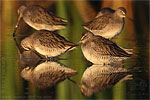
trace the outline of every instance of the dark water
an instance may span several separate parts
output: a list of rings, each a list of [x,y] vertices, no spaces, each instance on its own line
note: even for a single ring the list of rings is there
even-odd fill
[[[93,95],[89,97],[84,96],[80,88],[67,79],[58,83],[51,87],[47,85],[47,88],[41,89],[42,81],[41,83],[37,80],[33,80],[34,76],[30,75],[28,79],[23,78],[21,75],[22,69],[27,68],[27,71],[31,71],[26,67],[32,67],[32,72],[40,67],[41,68],[40,64],[44,64],[49,63],[44,60],[40,60],[36,55],[32,55],[26,54],[22,57],[23,52],[20,54],[18,49],[12,36],[13,31],[16,23],[17,15],[17,9],[21,4],[25,4],[29,5],[34,4],[38,4],[45,5],[46,8],[48,8],[57,14],[57,15],[68,19],[69,23],[67,29],[61,30],[59,33],[66,38],[71,41],[76,43],[81,39],[81,35],[84,30],[81,25],[83,23],[84,19],[77,8],[72,1],[59,1],[54,3],[50,2],[24,2],[10,1],[12,2],[3,1],[1,4],[1,66],[1,99],[30,99],[91,99],[149,99],[149,37],[149,14],[148,8],[149,6],[147,2],[133,2],[131,7],[127,11],[129,16],[133,17],[135,22],[133,23],[128,20],[124,20],[126,21],[125,27],[121,34],[112,41],[116,42],[119,46],[133,49],[133,53],[132,57],[124,61],[124,65],[115,65],[124,70],[128,69],[132,71],[128,72],[130,73],[122,72],[112,74],[108,73],[110,71],[115,69],[107,70],[108,71],[107,74],[101,73],[102,67],[108,68],[113,66],[99,66],[98,72],[100,78],[99,83],[93,91],[99,89],[99,93],[93,93]],[[87,72],[87,68],[94,68],[92,64],[86,60],[82,53],[80,46],[77,49],[66,53],[64,55],[57,57],[61,60],[55,60],[55,64],[60,66],[64,66],[75,70],[79,73],[70,78],[80,84],[81,84],[81,79],[83,76],[84,72],[91,73]],[[34,30],[22,21],[21,20],[20,27],[17,32],[17,42],[19,43],[26,36],[33,33],[36,30]],[[128,75],[132,75],[133,80],[119,81]],[[94,7],[95,2],[89,1],[97,12],[98,7]],[[93,73],[93,75],[88,79],[91,79],[97,73]],[[49,71],[45,66],[45,70],[41,71]],[[102,2],[96,1],[96,3],[101,3]],[[23,59],[28,55],[27,59]],[[48,84],[50,80],[47,80]],[[88,84],[90,82],[84,82]],[[84,2],[79,2],[80,4]],[[44,87],[45,86],[43,82]]]

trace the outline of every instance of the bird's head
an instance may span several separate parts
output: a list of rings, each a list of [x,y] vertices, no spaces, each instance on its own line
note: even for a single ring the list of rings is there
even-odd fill
[[[23,5],[19,7],[18,12],[18,13],[21,17],[24,12],[26,8],[27,7]]]
[[[126,9],[124,7],[120,7],[116,10],[116,14],[121,17],[123,18],[126,17]]]
[[[24,78],[24,79],[30,81],[28,80],[32,80],[32,71],[30,67],[28,67],[24,68],[21,72],[21,77]]]
[[[21,45],[23,49],[27,50],[31,50],[32,48],[32,39],[31,41],[30,37],[27,37],[21,41]]]
[[[90,32],[86,32],[82,34],[82,39],[81,37],[80,43],[84,43],[88,40],[93,36],[94,36],[94,34]]]
[[[82,95],[89,97],[90,96],[93,94],[92,90],[91,90],[87,87],[85,85],[81,85],[80,89],[81,87],[81,91]]]

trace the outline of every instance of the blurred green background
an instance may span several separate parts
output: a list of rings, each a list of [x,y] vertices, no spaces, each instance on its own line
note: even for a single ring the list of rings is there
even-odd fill
[[[121,99],[148,99],[149,97],[149,64],[149,1],[122,0],[115,0],[109,1],[101,0],[103,1],[71,0],[48,0],[38,1],[34,0],[26,1],[14,1],[2,0],[0,3],[0,14],[1,22],[0,26],[1,46],[1,69],[0,74],[1,82],[0,86],[1,90],[0,94],[0,98],[8,100],[9,99],[15,100],[18,99],[39,99],[43,98],[48,99],[112,99],[116,100]],[[81,34],[85,31],[81,25],[85,22],[87,22],[93,19],[101,8],[105,7],[109,7],[113,9],[117,9],[117,8],[122,6],[126,8],[128,16],[134,19],[134,22],[129,21],[128,19],[125,19],[125,26],[123,30],[119,36],[113,39],[119,46],[129,48],[133,48],[133,56],[129,59],[125,61],[125,68],[129,68],[140,67],[140,72],[134,73],[134,80],[129,82],[123,82],[119,83],[112,88],[109,89],[96,94],[88,98],[83,96],[82,95],[79,88],[78,88],[73,84],[67,80],[64,81],[52,88],[43,90],[36,88],[32,83],[28,82],[21,78],[20,73],[20,69],[18,65],[17,60],[19,57],[18,51],[12,36],[12,34],[18,18],[17,9],[22,5],[31,6],[29,5],[40,5],[46,8],[56,14],[57,16],[62,17],[68,20],[68,24],[67,28],[59,31],[59,33],[63,36],[68,40],[76,43],[80,40]],[[87,67],[90,63],[86,61],[84,57],[80,48],[73,51],[67,53],[61,56],[61,58],[67,58],[67,60],[60,60],[63,64],[78,71],[78,75],[71,78],[79,83],[83,73]],[[16,40],[20,41],[26,36],[33,33],[35,30],[30,27],[21,20],[19,28],[16,33],[24,36],[18,36]]]

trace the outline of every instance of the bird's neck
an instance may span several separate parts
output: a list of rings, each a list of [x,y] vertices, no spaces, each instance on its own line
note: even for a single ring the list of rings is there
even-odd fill
[[[120,20],[122,20],[122,16],[121,18],[117,13],[115,13],[113,14],[115,19]]]

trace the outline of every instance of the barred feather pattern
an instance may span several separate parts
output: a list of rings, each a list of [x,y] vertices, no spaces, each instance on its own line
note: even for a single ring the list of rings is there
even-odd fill
[[[81,80],[82,84],[81,89],[84,95],[86,96],[90,96],[94,93],[96,93],[106,89],[110,88],[116,84],[117,83],[126,78],[128,80],[132,79],[132,75],[129,74],[127,69],[121,68],[116,68],[109,66],[93,65],[91,66],[84,71],[86,72],[84,72]]]
[[[48,11],[44,8],[38,5],[34,5],[27,7],[23,13],[23,16],[22,16],[25,22],[32,27],[37,30],[46,29],[52,31],[65,28],[66,26],[66,22],[68,21],[64,19],[56,16],[52,13]]]

